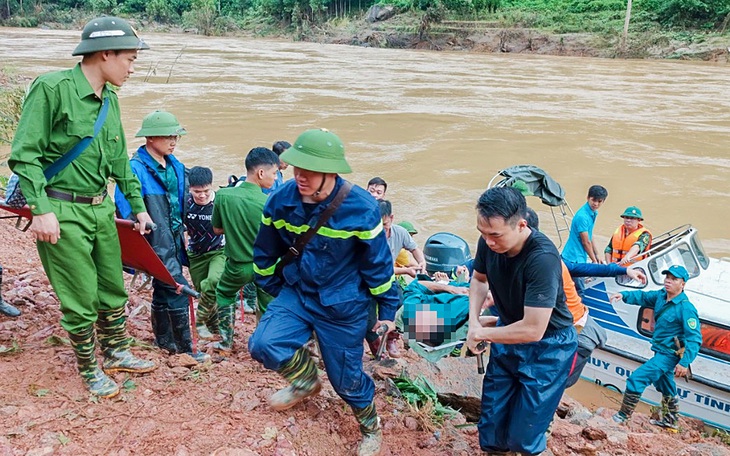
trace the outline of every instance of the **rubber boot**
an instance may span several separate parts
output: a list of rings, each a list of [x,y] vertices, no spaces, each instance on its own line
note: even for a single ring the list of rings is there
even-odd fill
[[[229,305],[222,307],[218,306],[218,332],[221,337],[221,341],[213,344],[213,349],[224,355],[228,355],[232,352],[234,335],[235,319],[235,305]]]
[[[102,310],[98,311],[97,328],[98,337],[104,357],[103,366],[104,371],[108,373],[117,372],[146,373],[155,370],[157,366],[154,362],[140,359],[133,355],[129,349],[130,345],[130,339],[127,335],[126,330],[126,316],[124,306],[114,310]]]
[[[612,417],[614,421],[620,424],[627,422],[630,418],[634,411],[640,399],[641,395],[637,393],[627,392],[624,394],[621,407],[619,411]]]
[[[2,275],[3,269],[0,265],[0,313],[9,317],[17,317],[22,314],[18,309],[10,304],[5,302],[2,297],[1,291],[2,283]]]
[[[397,332],[391,332],[387,334],[386,350],[391,358],[399,358],[402,356],[397,343],[400,338],[400,334]]]
[[[661,420],[650,420],[651,424],[659,426],[674,432],[678,432],[679,412],[679,405],[677,397],[669,396],[663,396],[662,405],[663,415]]]
[[[197,351],[197,353],[193,353],[192,341],[191,334],[189,309],[187,307],[181,309],[169,310],[168,312],[172,327],[172,331],[176,346],[178,350],[177,353],[183,353],[189,355],[199,363],[203,363],[210,360],[210,355],[203,352]]]
[[[382,433],[380,424],[380,420],[377,414],[374,403],[372,403],[363,409],[352,407],[355,416],[360,426],[360,431],[363,437],[358,446],[357,452],[358,456],[372,456],[379,455],[381,451],[382,441]]]
[[[366,341],[370,350],[372,356],[376,358],[381,342],[381,341],[380,337],[377,338],[371,341],[366,339]]]
[[[212,317],[212,314],[217,311],[214,298],[211,303],[211,298],[202,293],[198,305],[196,319],[196,328],[198,335],[201,339],[212,339],[214,336],[209,328],[215,328],[215,325],[210,324],[211,320],[216,321],[218,320]]]
[[[167,308],[158,306],[153,303],[151,307],[151,321],[153,332],[155,336],[155,345],[171,354],[177,353],[178,350],[173,337],[171,323]]]
[[[246,313],[252,314],[256,312],[257,304],[257,292],[256,285],[252,282],[246,284],[243,288],[243,294],[244,298],[243,307],[243,311]]]
[[[318,377],[317,367],[311,358],[307,347],[303,347],[296,351],[292,358],[277,371],[290,382],[289,386],[280,390],[272,395],[269,400],[271,406],[274,410],[281,411],[286,410],[298,404],[308,397],[318,394],[321,390],[321,384]]]
[[[69,333],[69,339],[77,360],[78,369],[83,382],[88,390],[97,397],[108,398],[113,397],[119,394],[120,390],[116,383],[112,380],[100,369],[95,356],[95,339],[93,326],[90,326],[77,333]]]

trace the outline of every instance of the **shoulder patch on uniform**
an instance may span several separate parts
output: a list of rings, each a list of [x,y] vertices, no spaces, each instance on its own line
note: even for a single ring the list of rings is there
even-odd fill
[[[697,320],[694,318],[690,318],[687,320],[687,324],[689,328],[693,330],[697,328]]]

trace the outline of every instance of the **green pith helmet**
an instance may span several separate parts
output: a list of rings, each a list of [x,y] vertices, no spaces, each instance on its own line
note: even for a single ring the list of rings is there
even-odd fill
[[[135,31],[126,20],[116,17],[100,17],[92,20],[86,24],[82,32],[81,41],[72,53],[75,56],[93,53],[98,51],[113,50],[142,50],[149,49],[149,46],[141,39],[137,35]]]
[[[338,136],[325,129],[312,129],[300,134],[293,145],[279,156],[281,160],[297,168],[324,173],[351,173],[352,171],[344,156],[344,145]]]
[[[418,233],[417,229],[414,226],[411,221],[402,221],[397,224],[399,225],[407,230],[409,234],[413,235]]]
[[[631,207],[627,207],[623,214],[620,216],[623,218],[635,218],[641,220],[643,220],[643,216],[641,210],[636,206],[629,206]]]
[[[183,135],[187,133],[185,129],[180,125],[176,117],[167,111],[157,110],[147,115],[143,120],[140,130],[136,133],[135,137],[175,136]]]

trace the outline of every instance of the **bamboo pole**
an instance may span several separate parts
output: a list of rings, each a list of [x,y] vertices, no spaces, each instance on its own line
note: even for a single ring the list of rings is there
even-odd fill
[[[628,30],[630,22],[632,6],[632,0],[627,0],[627,6],[625,20],[623,33],[621,41],[621,52],[625,54],[626,52]]]

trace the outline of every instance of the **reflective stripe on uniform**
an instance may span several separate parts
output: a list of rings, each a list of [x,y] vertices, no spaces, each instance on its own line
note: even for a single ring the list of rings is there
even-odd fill
[[[355,231],[339,230],[327,227],[321,227],[316,233],[325,237],[336,239],[346,239],[352,237],[356,237],[362,240],[372,240],[383,231],[382,221],[374,229],[366,231]],[[277,229],[284,229],[294,234],[302,234],[311,229],[309,225],[296,226],[289,223],[282,219],[273,221],[270,217],[263,216],[262,221],[263,225],[273,226]]]
[[[392,286],[392,285],[395,280],[395,275],[393,275],[387,282],[379,286],[374,288],[370,288],[369,290],[372,295],[375,296],[382,294],[389,290]]]
[[[270,276],[274,274],[276,266],[278,263],[278,261],[271,266],[267,268],[262,269],[260,268],[254,262],[253,268],[254,272],[259,275],[264,276]]]

